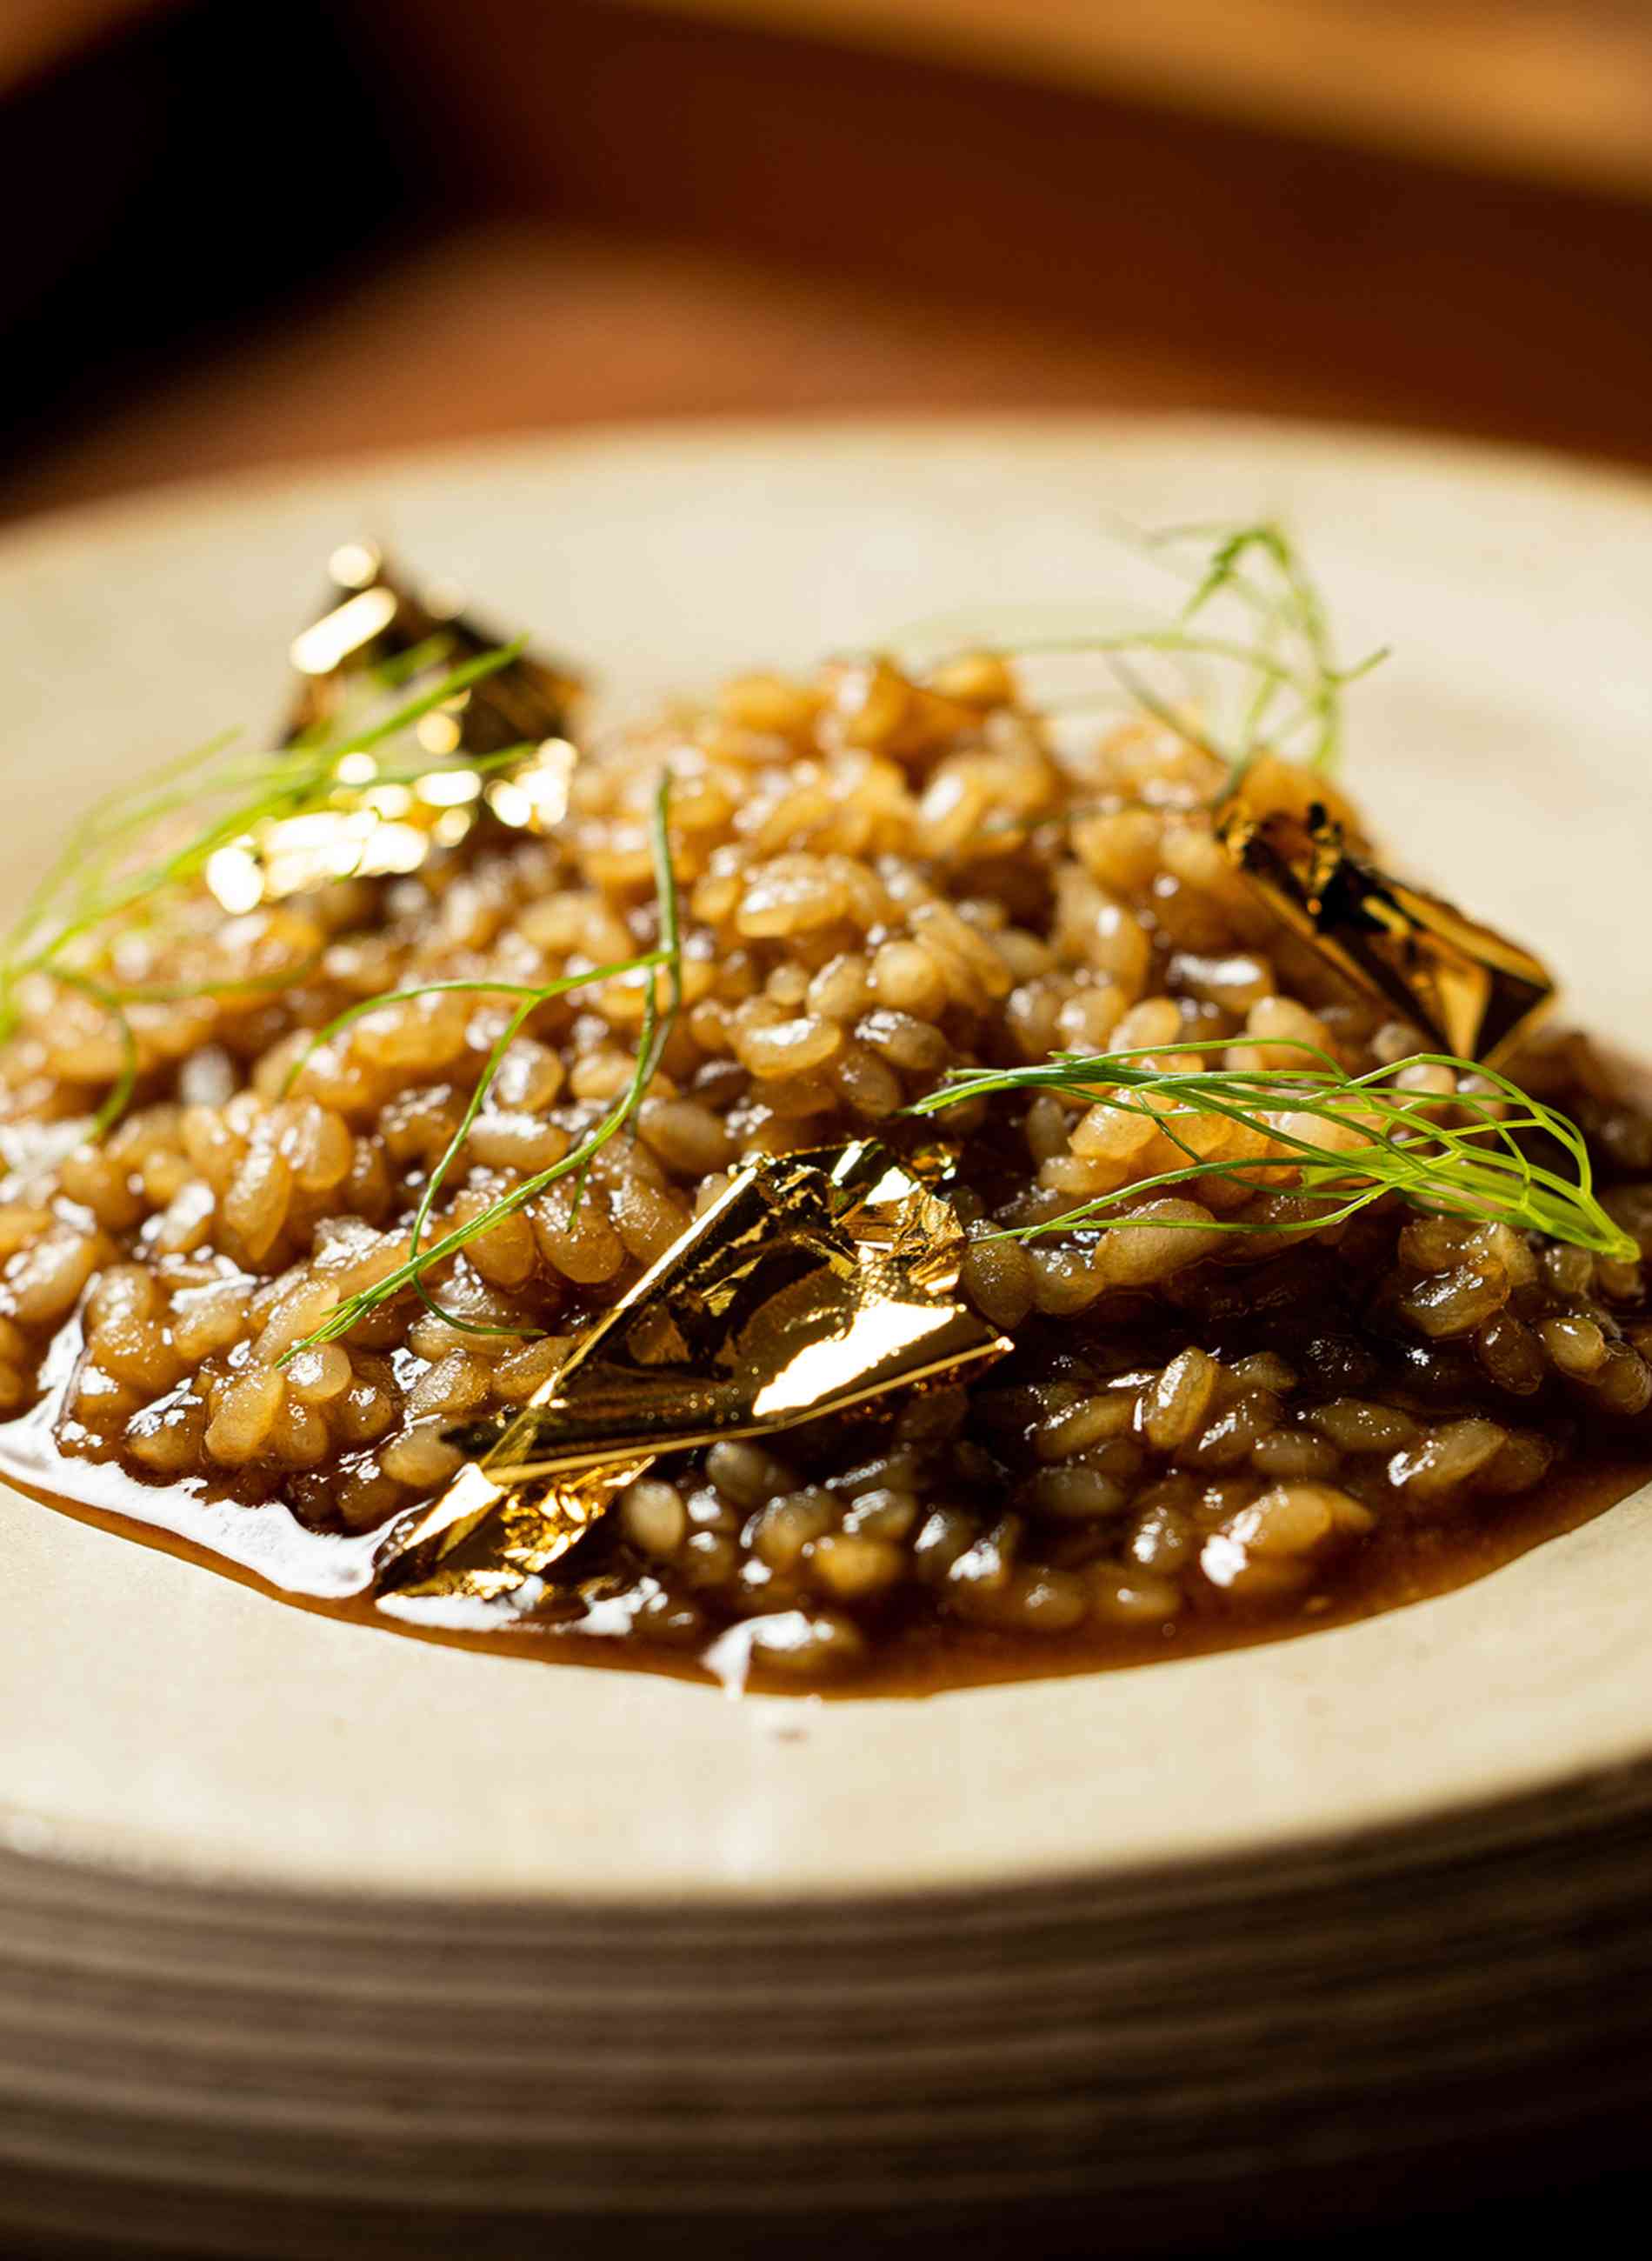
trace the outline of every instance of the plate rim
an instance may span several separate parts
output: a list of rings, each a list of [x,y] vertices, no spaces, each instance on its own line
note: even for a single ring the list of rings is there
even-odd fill
[[[29,549],[149,533],[170,517],[227,514],[264,499],[325,499],[341,479],[371,482],[427,475],[435,466],[484,469],[508,463],[623,449],[677,454],[686,445],[738,449],[778,440],[835,447],[875,437],[922,441],[980,434],[1024,445],[1087,435],[1098,445],[1182,436],[1196,447],[1215,438],[1313,452],[1448,461],[1459,472],[1499,481],[1512,474],[1652,506],[1652,465],[1555,446],[1361,420],[1181,407],[1092,411],[1065,406],[1048,410],[937,411],[702,414],[595,420],[572,427],[515,425],[445,441],[341,450],[160,480],[138,488],[28,511],[0,526],[0,571]]]
[[[782,445],[789,450],[958,442],[1059,454],[1082,441],[1102,451],[1183,441],[1200,453],[1221,443],[1331,461],[1349,468],[1401,466],[1506,486],[1511,480],[1633,510],[1652,525],[1652,474],[1643,469],[1519,444],[1406,432],[1374,425],[1188,411],[1045,413],[1012,411],[988,414],[740,416],[626,421],[536,431],[529,427],[420,447],[358,452],[184,480],[26,516],[0,533],[0,577],[84,550],[152,539],[179,521],[196,527],[205,542],[226,522],[275,500],[295,509],[334,499],[340,482],[382,485],[579,461],[594,455],[634,456]],[[953,1882],[801,1890],[725,1877],[693,1891],[694,1906],[736,1908],[929,1900],[982,1893],[1098,1887],[1149,1873],[1205,1874],[1241,1855],[1227,1844],[1165,1861],[1144,1851],[1127,1863],[1089,1860],[1067,1871],[971,1875]],[[1311,1856],[1419,1820],[1489,1812],[1536,1791],[1559,1797],[1634,1762],[1609,1756],[1503,1796],[1444,1798],[1437,1805],[1262,1841],[1254,1857]],[[102,1855],[90,1840],[61,1855],[82,1868],[206,1885],[200,1863],[135,1857],[128,1848]],[[420,1884],[403,1890],[374,1877],[349,1895],[364,1906],[384,1901],[436,1907],[491,1904],[473,1891],[456,1899]],[[579,1896],[576,1906],[659,1913],[660,1896],[598,1891]],[[557,1907],[571,1896],[549,1884],[492,1904]],[[277,1887],[285,1898],[310,1889],[326,1899],[338,1892],[284,1877]],[[1298,1635],[1293,1647],[1345,1638],[1353,1627]],[[1449,1595],[1385,1615],[1407,1618],[1450,1604]],[[1171,1662],[1161,1669],[1197,1670],[1212,1659]],[[1526,1562],[1568,1542],[1562,1536],[1518,1559]],[[1648,1497],[1651,1487],[1606,1512],[1609,1518]],[[962,1691],[926,1700],[944,1704],[992,1691]],[[1494,1587],[1519,1561],[1474,1583]],[[212,1883],[213,1891],[236,1888],[233,1871]],[[16,1832],[0,1817],[0,1848]]]

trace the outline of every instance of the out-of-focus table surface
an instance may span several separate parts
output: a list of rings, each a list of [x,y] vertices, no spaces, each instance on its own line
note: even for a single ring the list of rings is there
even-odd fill
[[[1158,0],[1152,6],[1108,5],[1105,0],[651,0],[674,13],[794,32],[942,61],[970,61],[1041,81],[1135,96],[1273,126],[1304,128],[1382,148],[1439,156],[1542,178],[1652,191],[1652,10],[1624,0]]]
[[[670,414],[1017,408],[1228,408],[1469,433],[1652,464],[1652,198],[1599,195],[1189,116],[1060,84],[858,50],[872,0],[676,0],[667,8],[526,0],[401,0],[392,26],[370,0],[338,0],[377,104],[402,115],[435,194],[371,258],[203,347],[0,466],[0,517],[171,480],[526,427]],[[1093,9],[1074,0],[887,0],[887,14],[924,29],[926,55],[966,20],[1065,32],[1069,53],[1145,11]],[[1234,0],[1234,19],[1269,16],[1275,57],[1294,52],[1278,29],[1311,18],[1365,38],[1379,19],[1422,76],[1422,0]],[[1559,21],[1547,0],[1515,0],[1500,11],[1447,0],[1447,45],[1474,19],[1508,19],[1500,54],[1534,55]],[[1434,78],[1463,112],[1490,105],[1498,75],[1434,49]],[[1180,0],[1162,12],[1178,54],[1229,15],[1220,0]],[[1583,17],[1652,41],[1652,10],[1587,0]],[[703,19],[734,15],[786,21],[786,37]]]

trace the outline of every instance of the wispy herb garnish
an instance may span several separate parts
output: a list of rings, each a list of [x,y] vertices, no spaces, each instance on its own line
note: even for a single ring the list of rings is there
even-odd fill
[[[121,999],[90,978],[70,969],[59,968],[55,976],[60,981],[92,999],[110,1014],[114,1022],[122,1053],[122,1065],[105,1097],[93,1116],[90,1134],[95,1139],[102,1137],[124,1115],[136,1085],[140,1061],[136,1036]]]
[[[493,1046],[457,1128],[427,1182],[410,1233],[410,1259],[416,1257],[435,1198],[490,1093],[508,1049],[531,1015],[543,1004],[583,987],[654,970],[668,963],[663,948],[624,960],[605,963],[536,986],[478,977],[446,979],[375,994],[356,1001],[314,1032],[284,1078],[280,1095],[286,1098],[316,1052],[360,1019],[381,1010],[437,994],[470,994],[514,998],[518,1001],[506,1028]],[[420,1276],[413,1282],[425,1305],[458,1331],[485,1335],[537,1333],[540,1330],[481,1326],[442,1308],[432,1296]]]
[[[363,1014],[412,996],[442,991],[472,990],[519,996],[519,1005],[494,1045],[463,1118],[425,1187],[410,1232],[408,1258],[382,1280],[340,1303],[315,1330],[290,1348],[279,1363],[285,1365],[301,1351],[336,1340],[394,1296],[411,1287],[436,1315],[462,1332],[527,1334],[531,1329],[478,1326],[443,1309],[428,1292],[424,1276],[565,1177],[573,1176],[581,1187],[598,1153],[631,1121],[660,1064],[681,1002],[681,937],[677,893],[669,842],[670,773],[665,772],[655,793],[650,828],[659,932],[658,947],[633,959],[583,972],[540,988],[482,980],[454,980],[360,1001],[316,1036],[317,1044]],[[645,978],[642,1021],[633,1072],[626,1090],[593,1129],[562,1159],[529,1177],[434,1242],[420,1245],[439,1188],[461,1150],[512,1041],[537,1004],[584,984],[641,973]],[[663,1012],[657,1002],[657,975],[664,974],[667,1000]]]
[[[1346,666],[1337,659],[1325,606],[1290,538],[1278,523],[1269,520],[1236,527],[1182,528],[1132,537],[1133,543],[1189,585],[1186,597],[1169,621],[1119,626],[1067,608],[952,616],[909,630],[900,647],[937,664],[966,650],[990,649],[1010,659],[1091,657],[1104,664],[1127,705],[1148,714],[1225,764],[1228,790],[1263,748],[1325,772],[1335,766],[1342,743],[1342,692],[1386,656],[1380,649]],[[1095,691],[1033,700],[1030,710],[1045,715],[1096,702]],[[1178,671],[1174,690],[1149,680],[1145,668],[1162,662]]]
[[[1596,1199],[1588,1146],[1577,1125],[1490,1067],[1447,1055],[1424,1052],[1354,1077],[1312,1044],[1278,1039],[1299,1057],[1291,1066],[1209,1068],[1174,1062],[1209,1049],[1197,1042],[1091,1055],[1060,1053],[1044,1063],[1011,1070],[958,1071],[909,1111],[928,1116],[970,1100],[1024,1091],[1059,1090],[1122,1113],[1147,1116],[1188,1161],[1146,1176],[1038,1224],[1006,1228],[1002,1236],[1025,1239],[1081,1227],[1115,1229],[1176,1221],[1133,1216],[1130,1207],[1148,1194],[1223,1176],[1254,1191],[1288,1190],[1308,1211],[1289,1217],[1224,1217],[1188,1228],[1242,1234],[1306,1232],[1340,1223],[1390,1194],[1420,1212],[1507,1224],[1624,1260],[1639,1250]],[[1182,1132],[1192,1116],[1222,1116],[1267,1143],[1261,1152],[1226,1161],[1201,1157]],[[1403,1087],[1404,1071],[1419,1066],[1452,1070],[1460,1087],[1449,1099]],[[1521,1141],[1528,1137],[1551,1141],[1570,1166],[1558,1170],[1533,1159]]]
[[[343,782],[341,766],[366,756],[513,661],[523,648],[520,642],[468,660],[388,712],[350,729],[265,754],[225,758],[232,739],[219,737],[102,802],[74,830],[0,944],[0,1042],[17,1028],[17,987],[29,974],[45,974],[92,998],[113,1016],[119,1032],[125,1066],[95,1116],[95,1130],[105,1130],[125,1109],[135,1084],[138,1051],[126,1008],[131,1003],[175,1001],[289,984],[313,961],[269,975],[238,976],[144,987],[121,983],[108,974],[109,945],[120,930],[153,917],[174,892],[201,879],[215,854],[266,824],[332,807]],[[445,764],[426,754],[413,769],[375,764],[366,782],[373,786],[413,785]],[[480,759],[463,757],[450,766],[486,772],[519,758],[527,749],[509,749]]]

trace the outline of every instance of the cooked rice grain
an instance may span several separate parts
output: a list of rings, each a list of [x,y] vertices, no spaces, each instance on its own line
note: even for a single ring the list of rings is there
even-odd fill
[[[742,1158],[910,1130],[901,1110],[955,1066],[1038,1061],[1056,1047],[1199,1045],[1208,1062],[1269,1066],[1311,1042],[1355,1071],[1405,1056],[1418,1035],[1335,990],[1242,886],[1210,833],[1215,764],[1155,724],[1059,751],[1024,714],[1005,663],[981,653],[914,683],[886,662],[828,667],[811,683],[759,674],[584,760],[555,838],[476,836],[411,878],[342,886],[225,925],[205,897],[121,944],[123,977],[138,987],[175,981],[201,937],[295,986],[134,1008],[138,1104],[108,1139],[15,1171],[0,1200],[0,1411],[24,1408],[57,1331],[81,1330],[57,1430],[62,1449],[170,1483],[190,1477],[249,1501],[279,1493],[318,1526],[368,1530],[429,1493],[460,1464],[449,1429],[524,1403],[578,1334],[668,1247]],[[1183,1159],[1153,1119],[1044,1092],[1025,1106],[960,1109],[937,1127],[962,1140],[963,1290],[1017,1348],[975,1381],[762,1440],[676,1456],[636,1482],[570,1567],[630,1602],[636,1639],[680,1647],[749,1624],[750,1661],[805,1681],[858,1669],[883,1633],[936,1622],[1052,1640],[1099,1627],[1153,1639],[1191,1613],[1290,1611],[1334,1591],[1373,1541],[1527,1492],[1591,1435],[1642,1419],[1652,1394],[1641,1269],[1487,1225],[1376,1209],[1346,1230],[1278,1239],[1261,1228],[1296,1217],[1289,1190],[1214,1176],[1138,1202],[1127,1229],[1024,1243],[999,1237]],[[288,1353],[337,1306],[405,1262],[413,1209],[508,1019],[510,999],[449,993],[379,1005],[312,1052],[310,1034],[357,1001],[446,979],[540,984],[657,943],[647,815],[659,763],[673,771],[672,852],[685,908],[684,1008],[633,1127],[599,1153],[582,1197],[560,1183],[426,1277],[431,1294],[478,1331],[459,1333],[406,1290],[334,1342]],[[513,1041],[426,1227],[427,1243],[568,1153],[630,1080],[643,1001],[636,980],[614,980],[545,1002]],[[15,1144],[90,1110],[123,1066],[106,1015],[88,998],[35,980],[4,1063],[4,1111]],[[1531,1073],[1594,1133],[1613,1210],[1652,1244],[1651,1127],[1573,1042],[1538,1058]],[[1215,1119],[1192,1125],[1194,1150],[1214,1165],[1261,1157],[1267,1138]]]

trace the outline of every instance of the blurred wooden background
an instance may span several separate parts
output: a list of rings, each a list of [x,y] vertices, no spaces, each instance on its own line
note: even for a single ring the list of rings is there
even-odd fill
[[[965,62],[1045,83],[1182,106],[1196,111],[1575,183],[1652,191],[1652,30],[1641,0],[1159,0],[1159,5],[1109,5],[1106,0],[657,0],[676,13],[816,35],[907,55]]]
[[[0,191],[10,216],[0,515],[194,474],[491,430],[638,414],[974,407],[1232,407],[1479,434],[1652,463],[1652,8],[1623,0],[1160,0],[1138,8],[1068,0],[7,0],[0,11]]]

